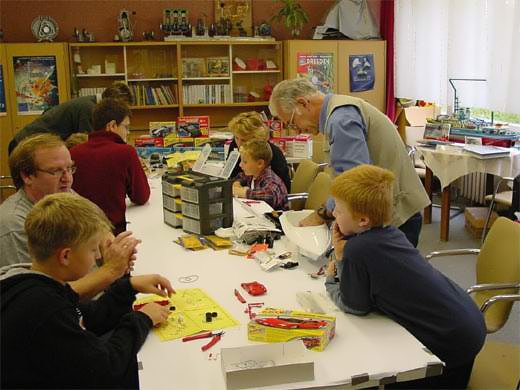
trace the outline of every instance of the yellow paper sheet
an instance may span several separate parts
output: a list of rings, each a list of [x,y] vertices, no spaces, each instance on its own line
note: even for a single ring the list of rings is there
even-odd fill
[[[203,331],[212,331],[231,327],[239,325],[239,322],[235,319],[223,308],[219,305],[201,289],[195,288],[191,289],[178,289],[170,298],[170,304],[176,307],[176,311],[171,311],[167,323],[159,327],[154,330],[158,335],[162,341],[177,339]],[[160,296],[151,294],[136,300],[134,304],[148,303],[150,302],[164,300],[165,298]],[[218,312],[217,317],[213,317],[211,322],[206,322],[206,312]]]
[[[170,167],[174,167],[182,161],[187,160],[197,160],[200,154],[200,151],[187,151],[185,152],[177,152],[170,154],[166,156],[167,162],[167,166]]]

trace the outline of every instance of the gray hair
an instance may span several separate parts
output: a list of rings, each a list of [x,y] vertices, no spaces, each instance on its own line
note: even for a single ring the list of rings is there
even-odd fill
[[[269,105],[270,112],[274,116],[278,115],[277,109],[281,109],[283,112],[288,113],[295,109],[297,103],[296,101],[298,97],[309,97],[319,92],[315,86],[308,79],[299,77],[294,79],[282,81],[275,86],[271,95]]]

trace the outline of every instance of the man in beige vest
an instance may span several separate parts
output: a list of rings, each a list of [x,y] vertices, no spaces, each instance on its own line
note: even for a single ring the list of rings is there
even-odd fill
[[[399,227],[413,245],[417,246],[422,223],[420,211],[430,203],[429,199],[407,153],[404,145],[392,122],[382,113],[364,100],[344,95],[324,94],[318,91],[308,79],[299,78],[291,80],[285,80],[276,85],[271,96],[269,107],[272,113],[290,127],[315,134],[322,132],[326,138],[325,146],[333,176],[360,164],[373,164],[392,171],[396,177],[394,184],[394,211],[392,224]],[[334,207],[333,202],[330,198],[325,207],[312,214],[303,221],[302,225],[315,225],[323,223],[331,214]]]

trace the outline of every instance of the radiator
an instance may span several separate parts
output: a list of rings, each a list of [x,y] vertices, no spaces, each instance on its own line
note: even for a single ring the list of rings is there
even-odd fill
[[[472,173],[458,179],[456,187],[459,191],[460,196],[479,204],[485,204],[486,186],[486,179],[487,175],[484,173]]]

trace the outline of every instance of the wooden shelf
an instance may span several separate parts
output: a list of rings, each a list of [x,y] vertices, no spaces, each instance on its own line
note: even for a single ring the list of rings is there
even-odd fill
[[[92,78],[105,77],[109,78],[114,77],[125,77],[125,73],[116,73],[112,74],[76,74],[75,76],[79,78]]]
[[[234,103],[212,104],[184,104],[183,106],[187,108],[193,108],[212,107],[238,107],[259,106],[265,106],[269,104],[268,100],[263,102],[250,102]]]
[[[134,106],[130,106],[130,109],[134,109],[138,110],[143,109],[156,109],[171,108],[175,108],[180,106],[177,104],[170,104],[168,105],[144,105]]]
[[[268,73],[279,73],[282,71],[279,69],[275,69],[277,70],[252,70],[238,71],[234,71],[231,73],[236,74],[249,74]]]
[[[198,77],[186,78],[182,78],[182,81],[196,81],[215,80],[230,80],[230,77],[228,76],[226,77]]]
[[[128,79],[128,82],[139,82],[156,81],[175,81],[178,79],[173,77],[172,77],[169,77],[165,78],[148,78]]]

